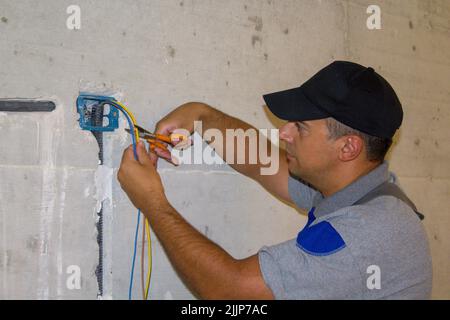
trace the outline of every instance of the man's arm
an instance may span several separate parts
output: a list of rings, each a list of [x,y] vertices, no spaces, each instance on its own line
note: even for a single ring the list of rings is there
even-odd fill
[[[201,298],[206,299],[273,299],[270,289],[266,286],[261,274],[257,254],[243,260],[236,260],[220,247],[207,238],[195,229],[167,202],[157,204],[150,204],[141,210],[149,220],[153,229],[163,246],[171,262],[188,287]]]
[[[267,190],[273,194],[288,202],[292,202],[288,190],[288,180],[289,174],[285,151],[271,143],[268,139],[257,134],[256,140],[257,163],[253,164],[249,163],[250,155],[250,145],[247,139],[245,145],[245,161],[242,165],[238,163],[238,140],[235,138],[233,158],[224,153],[227,149],[226,134],[227,129],[255,130],[257,132],[256,128],[241,120],[226,114],[208,105],[202,103],[192,102],[183,105],[177,108],[157,123],[156,130],[157,133],[168,134],[177,128],[183,128],[192,133],[194,130],[194,121],[202,121],[202,134],[209,129],[217,129],[222,133],[223,141],[223,146],[218,146],[216,141],[207,141],[220,157],[226,161],[232,168],[258,182]],[[279,169],[274,175],[261,175],[261,168],[270,166],[270,164],[264,165],[259,157],[259,138],[263,138],[266,144],[267,155],[270,159],[271,152],[278,152]],[[168,153],[158,152],[159,155],[166,158],[170,157]]]
[[[257,255],[241,260],[235,259],[217,245],[208,239],[189,224],[169,203],[165,195],[160,178],[153,164],[142,143],[137,146],[139,161],[135,161],[132,148],[128,148],[124,153],[118,175],[119,182],[135,206],[140,209],[147,218],[165,250],[171,262],[189,288],[200,297],[207,299],[273,299],[272,293],[265,283],[260,270]]]

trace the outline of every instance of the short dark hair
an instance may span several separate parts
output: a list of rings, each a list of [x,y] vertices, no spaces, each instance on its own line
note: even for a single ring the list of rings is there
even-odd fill
[[[389,149],[392,144],[392,140],[388,138],[382,138],[373,136],[352,128],[338,121],[333,118],[327,118],[326,122],[329,133],[329,138],[334,140],[343,136],[350,135],[356,135],[362,138],[364,142],[366,149],[366,156],[369,161],[377,161],[382,162],[384,159]]]

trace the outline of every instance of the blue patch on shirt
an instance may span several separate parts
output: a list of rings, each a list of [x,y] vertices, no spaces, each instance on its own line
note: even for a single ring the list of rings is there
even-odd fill
[[[330,255],[339,251],[347,246],[340,235],[329,222],[325,221],[319,223],[313,226],[310,226],[315,219],[314,213],[315,207],[313,207],[308,214],[308,221],[306,225],[299,233],[297,237],[297,246],[304,251],[311,255],[322,256]]]

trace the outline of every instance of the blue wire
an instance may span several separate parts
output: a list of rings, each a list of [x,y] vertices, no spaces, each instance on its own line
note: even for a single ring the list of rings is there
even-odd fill
[[[138,235],[140,222],[140,209],[138,209],[138,214],[136,227],[134,245],[134,249],[132,263],[132,267],[130,277],[130,282],[129,286],[128,299],[131,300],[132,300],[132,293],[133,281],[134,275],[135,263],[137,248]]]
[[[138,209],[138,213],[137,220],[135,235],[133,255],[132,262],[132,266],[130,275],[130,279],[128,297],[129,300],[132,300],[132,293],[134,273],[137,248],[138,237],[140,221],[140,209]],[[112,106],[120,110],[125,116],[128,122],[131,133],[132,139],[133,149],[134,155],[136,160],[138,160],[137,152],[137,148],[134,133],[134,126],[131,120],[128,115],[122,107],[114,102],[115,101],[111,100],[109,101],[108,101]]]

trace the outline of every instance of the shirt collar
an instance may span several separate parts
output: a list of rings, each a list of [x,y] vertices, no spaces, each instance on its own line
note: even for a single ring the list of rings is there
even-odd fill
[[[318,192],[314,199],[313,206],[316,207],[314,214],[317,218],[333,212],[345,207],[350,206],[360,199],[376,187],[385,182],[389,179],[388,162],[384,161],[383,163],[368,173],[332,195],[324,198],[322,194]]]

